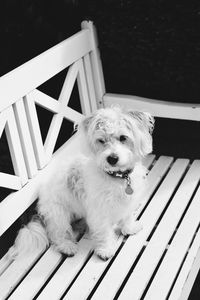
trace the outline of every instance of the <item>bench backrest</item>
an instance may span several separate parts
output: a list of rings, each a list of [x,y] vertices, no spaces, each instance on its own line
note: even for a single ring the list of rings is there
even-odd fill
[[[104,83],[97,45],[96,34],[92,22],[83,21],[82,24],[82,30],[76,34],[57,45],[2,77],[0,81],[0,138],[4,130],[8,144],[15,175],[0,172],[0,186],[4,188],[16,191],[4,199],[0,204],[0,235],[2,235],[15,220],[36,200],[39,181],[39,177],[43,176],[39,170],[43,169],[52,159],[52,157],[63,119],[76,123],[82,118],[82,114],[68,106],[69,101],[75,82],[77,81],[82,113],[87,114],[96,109],[101,105],[102,97],[105,92]],[[42,92],[37,88],[45,82],[66,68],[67,68],[67,74],[58,99],[55,99]],[[53,113],[53,117],[44,144],[43,142],[36,108],[36,104]]]

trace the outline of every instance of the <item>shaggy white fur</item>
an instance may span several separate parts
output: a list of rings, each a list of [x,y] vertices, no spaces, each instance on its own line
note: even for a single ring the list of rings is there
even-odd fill
[[[83,120],[77,127],[80,138],[84,136],[90,150],[89,156],[79,155],[70,159],[62,161],[57,165],[51,177],[41,185],[37,207],[38,217],[33,219],[27,226],[21,229],[14,245],[9,251],[12,256],[18,256],[25,252],[52,244],[56,250],[70,256],[74,255],[78,250],[78,245],[72,227],[72,221],[84,218],[94,243],[94,250],[97,255],[105,260],[113,256],[115,247],[116,237],[114,228],[118,228],[124,236],[134,234],[141,229],[141,225],[134,219],[134,213],[142,200],[145,185],[144,181],[147,171],[141,164],[142,158],[152,151],[152,133],[154,124],[154,120],[148,113],[124,111],[118,107],[99,110]]]

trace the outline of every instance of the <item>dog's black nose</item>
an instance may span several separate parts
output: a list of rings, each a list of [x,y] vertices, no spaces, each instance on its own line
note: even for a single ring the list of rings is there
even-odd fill
[[[118,162],[119,159],[117,155],[116,154],[112,154],[107,157],[107,162],[111,165],[113,166],[114,165]]]

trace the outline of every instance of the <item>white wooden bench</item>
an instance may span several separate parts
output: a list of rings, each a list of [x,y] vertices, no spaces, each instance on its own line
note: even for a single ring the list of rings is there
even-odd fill
[[[199,187],[200,173],[200,161],[161,156],[150,155],[143,163],[150,169],[148,177],[149,187],[145,196],[144,204],[138,213],[138,218],[143,222],[143,230],[135,236],[126,238],[120,237],[114,258],[104,263],[92,253],[90,240],[83,237],[80,241],[80,249],[77,255],[72,258],[65,258],[60,254],[53,251],[51,247],[45,251],[35,253],[19,261],[10,261],[5,253],[0,262],[0,299],[67,299],[71,300],[92,299],[106,300],[113,299],[150,299],[154,300],[171,299],[187,299],[199,269],[200,265],[200,191]],[[40,178],[51,171],[51,167],[60,156],[69,156],[72,151],[81,151],[81,146],[75,135],[70,139],[53,155],[54,149],[63,119],[78,122],[83,115],[68,106],[73,86],[77,80],[83,114],[87,114],[101,106],[109,106],[116,103],[127,107],[151,112],[155,116],[200,121],[200,107],[196,105],[186,105],[156,101],[137,97],[105,93],[104,81],[95,32],[92,22],[83,21],[81,31],[4,76],[0,80],[0,135],[5,130],[14,168],[15,175],[0,173],[0,186],[17,191],[4,199],[0,204],[0,235],[6,232],[9,228],[37,198],[38,188]],[[68,72],[58,100],[56,100],[40,91],[37,87],[67,67]],[[54,114],[44,145],[43,145],[36,108],[36,104],[50,111]],[[0,239],[1,248],[4,246]]]

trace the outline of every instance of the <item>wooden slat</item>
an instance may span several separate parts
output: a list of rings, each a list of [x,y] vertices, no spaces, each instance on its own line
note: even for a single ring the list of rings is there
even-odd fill
[[[64,108],[63,106],[62,111],[62,116],[68,120],[73,122],[74,123],[78,123],[83,119],[83,115],[80,113],[74,110],[69,107]]]
[[[46,137],[44,146],[45,150],[46,160],[49,161],[50,161],[51,158],[55,147],[56,143],[60,130],[63,121],[63,117],[62,114],[55,114],[52,119],[48,132],[47,137]]]
[[[149,155],[148,155],[144,158],[143,163],[143,165],[147,168],[149,168],[155,159],[155,155],[151,154]]]
[[[6,110],[7,114],[7,122],[5,128],[8,143],[14,169],[16,175],[19,176],[21,181],[22,185],[26,184],[28,180],[27,172],[26,168],[23,154],[22,150],[18,131],[17,126],[15,119],[14,112],[12,107],[11,107]]]
[[[45,149],[47,160],[50,160],[54,150],[59,132],[62,124],[63,119],[62,110],[66,108],[68,104],[74,85],[76,79],[80,68],[81,66],[81,62],[80,60],[76,62],[69,68],[69,69],[66,76],[62,89],[59,96],[58,102],[60,107],[59,108],[59,113],[55,115],[54,115],[49,128],[45,142]]]
[[[1,276],[0,279],[0,299],[3,299],[7,297],[13,290],[25,275],[34,264],[40,256],[42,254],[41,251],[36,251],[36,252],[23,258],[24,259],[15,260],[4,272]]]
[[[199,216],[196,212],[200,211],[200,188],[199,188],[190,206],[187,211],[185,216],[166,254],[158,271],[157,272],[155,277],[145,297],[145,300],[164,299],[166,298],[172,285],[174,280],[188,250],[191,242],[193,238],[199,224]]]
[[[79,243],[79,250],[77,254],[73,257],[65,260],[63,263],[54,275],[40,295],[36,298],[42,300],[51,299],[52,295],[54,300],[59,299],[63,294],[66,290],[71,282],[83,265],[87,259],[90,252],[92,248],[92,244],[89,240],[85,240],[84,237]]]
[[[65,299],[86,299],[94,287],[100,277],[108,265],[110,261],[103,262],[94,255],[88,262],[84,268],[74,284],[70,290],[67,294]],[[155,170],[150,172],[149,176],[151,177],[150,182],[153,183],[149,185],[149,189],[146,194],[146,198],[148,199],[157,185],[160,180],[172,162],[172,158],[167,157],[161,157],[155,165]],[[109,290],[108,288],[101,294],[101,290],[99,299],[104,299],[106,294],[106,300],[109,299],[109,291],[116,284],[114,279],[113,281],[109,281]],[[120,268],[117,264],[117,268],[115,268],[116,264],[116,259],[117,261],[119,255],[114,259],[114,263],[109,270],[113,270],[111,269],[114,268],[114,274],[119,274],[119,269],[121,275],[121,265]],[[127,254],[125,253],[121,257],[124,265],[127,260]],[[118,241],[118,247],[122,241],[122,237],[120,237]],[[97,292],[98,292],[101,286],[99,286]],[[112,287],[110,285],[111,282],[112,282]],[[120,252],[123,250],[124,246]],[[95,295],[92,296],[95,297]],[[129,254],[130,256],[130,251]]]
[[[89,115],[91,112],[92,111],[91,108],[89,95],[88,86],[87,84],[85,71],[83,65],[83,61],[82,59],[80,65],[77,79],[79,94],[81,106],[82,113],[85,115]]]
[[[180,273],[176,281],[172,291],[169,297],[169,300],[175,300],[179,299],[184,300],[188,299],[191,290],[194,282],[199,271],[200,263],[200,232],[199,230],[190,249]]]
[[[0,172],[0,186],[2,187],[18,190],[22,187],[22,183],[19,174],[18,176],[2,173],[4,172]],[[8,110],[4,110],[0,115],[0,138],[2,134],[2,133],[6,126],[7,120],[8,122],[9,114],[13,112],[9,110],[11,109],[6,109]],[[19,144],[19,139],[18,141],[18,146]],[[17,139],[19,138],[17,137],[16,137]],[[10,146],[12,147],[11,144]],[[26,178],[25,181],[27,180]],[[13,150],[14,152],[14,149]],[[14,154],[13,155],[14,157]]]
[[[0,111],[8,107],[12,104],[18,99],[23,97],[59,72],[63,70],[77,60],[82,57],[93,49],[93,44],[91,40],[90,30],[85,29],[72,36],[55,46],[33,59],[5,75],[1,77],[0,82],[0,96],[1,100],[0,105]]]
[[[70,121],[77,123],[83,118],[83,115],[82,114],[67,106],[62,105],[61,107],[60,102],[53,98],[38,90],[36,90],[32,92],[34,96],[35,102],[41,106],[42,107],[52,112],[61,114],[63,117]]]
[[[54,115],[45,141],[45,149],[47,160],[50,160],[53,152],[62,123],[64,117],[71,121],[75,122],[79,122],[81,118],[81,114],[67,106],[71,95],[76,78],[78,79],[78,84],[81,101],[83,110],[87,113],[91,112],[88,93],[87,86],[82,60],[79,60],[71,66],[68,72],[60,94],[58,101],[58,103],[60,106],[58,114]]]
[[[32,143],[30,133],[26,116],[25,108],[24,106],[23,99],[18,100],[13,106],[14,111],[17,124],[21,142],[25,161],[29,178],[30,178],[34,177],[37,172],[37,166],[35,157]]]
[[[39,290],[45,283],[48,278],[59,264],[62,258],[62,255],[49,248],[46,252],[30,272],[20,284],[14,292],[9,298],[11,300],[33,299],[36,294],[37,294]],[[51,299],[51,297],[47,298],[45,299]]]
[[[18,176],[7,174],[0,172],[0,186],[6,188],[14,190],[19,190],[22,186],[21,180],[19,176]]]
[[[70,66],[65,79],[62,89],[60,93],[58,101],[64,105],[65,106],[67,106],[73,89],[74,85],[76,79],[80,68],[81,68],[81,64],[82,64],[81,60],[79,60],[74,63],[74,64]]]
[[[90,99],[90,103],[92,111],[94,111],[98,108],[97,103],[97,99],[95,102],[96,97],[94,85],[92,70],[90,58],[90,55],[88,54],[83,57],[83,60],[84,66],[87,82],[88,86],[88,90]]]
[[[45,155],[43,143],[40,128],[37,114],[35,104],[34,91],[33,95],[32,93],[24,97],[24,103],[26,111],[27,117],[28,122],[32,140],[33,145],[36,159],[38,166],[39,169],[41,169],[45,166],[47,161]]]
[[[60,110],[60,106],[59,102],[55,99],[44,93],[36,89],[35,90],[31,92],[32,96],[34,99],[35,103],[36,103],[42,107],[54,113],[58,113]]]
[[[92,69],[92,71],[94,83],[96,97],[92,100],[97,103],[97,107],[102,107],[103,105],[103,96],[105,93],[105,85],[102,67],[100,55],[98,47],[98,43],[96,30],[92,22],[83,21],[81,25],[82,29],[89,29],[90,31],[90,36],[93,50],[90,53],[90,57]]]
[[[0,260],[0,276],[2,275],[5,270],[10,266],[13,261],[13,260],[9,258],[7,252]]]
[[[185,208],[191,197],[197,185],[200,178],[200,161],[194,161],[191,167],[174,197],[171,203],[159,225],[148,244],[148,245],[139,261],[119,297],[119,299],[140,299],[140,298],[146,287],[150,278],[154,271],[167,245],[170,238],[174,231],[177,224],[183,213]],[[164,186],[165,191],[164,194],[166,197],[168,187],[174,183],[172,181],[170,184]],[[147,209],[148,213],[150,212],[150,209]],[[170,178],[174,181],[173,177]],[[156,209],[158,210],[158,206]]]
[[[137,209],[136,213],[135,214],[135,218],[139,217],[139,216],[147,203],[149,199],[154,191],[154,190],[163,178],[165,174],[168,170],[173,161],[173,159],[174,158],[170,157],[161,156],[156,162],[155,164],[149,173],[146,185],[147,185],[145,195],[144,194],[143,199],[140,204],[140,205]],[[150,163],[149,166],[153,163],[155,157],[152,155],[150,155],[146,157],[144,161],[144,166],[148,167],[147,164]]]
[[[177,119],[183,119],[187,120],[200,121],[200,104],[192,104],[180,103],[170,102],[144,98],[135,96],[127,95],[123,95],[107,93],[103,98],[105,107],[108,107],[112,105],[120,105],[126,108],[135,110],[146,111],[157,117]]]
[[[157,186],[163,178],[170,167],[173,161],[173,158],[171,157],[162,156],[158,158],[153,167],[150,171],[148,175],[147,184],[147,188],[145,192],[144,199],[145,204],[149,199]],[[154,160],[154,156],[148,156],[150,157],[145,159],[147,159],[147,162],[144,162],[144,165],[148,167],[148,164],[152,164],[150,163]],[[150,161],[150,162],[148,161],[149,159]]]
[[[92,290],[94,286],[100,277],[100,276],[106,268],[110,262],[110,259],[105,262],[101,261],[97,256],[93,254],[93,255],[88,262],[76,280],[71,288],[67,293],[63,300],[69,300],[73,299],[76,300],[86,299]],[[119,237],[115,246],[116,248],[114,249],[118,250],[117,249],[120,245],[122,243],[123,239],[122,237]]]

